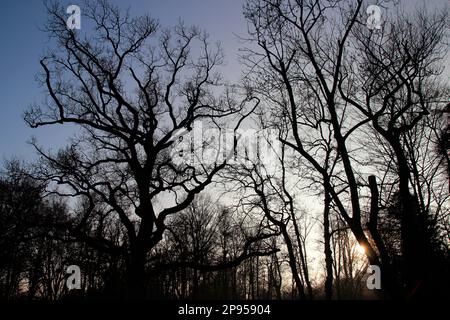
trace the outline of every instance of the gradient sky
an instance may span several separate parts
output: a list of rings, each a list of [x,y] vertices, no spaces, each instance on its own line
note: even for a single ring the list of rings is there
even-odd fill
[[[41,145],[54,148],[64,145],[65,139],[72,132],[64,126],[52,126],[44,128],[32,129],[27,126],[22,119],[22,112],[32,103],[41,101],[45,92],[40,88],[35,80],[35,75],[40,71],[39,60],[46,46],[47,36],[38,29],[46,20],[44,5],[42,0],[1,0],[0,5],[0,37],[1,41],[0,58],[0,72],[1,76],[0,95],[0,161],[14,156],[20,159],[31,160],[34,156],[34,149],[25,142],[35,135]],[[175,25],[180,17],[184,20],[187,25],[196,25],[209,33],[212,41],[221,41],[225,51],[227,63],[227,77],[231,79],[237,79],[240,73],[240,69],[236,60],[240,44],[235,34],[243,35],[246,31],[246,24],[242,15],[242,6],[245,0],[166,0],[162,1],[152,0],[138,0],[122,1],[116,0],[112,2],[124,8],[130,7],[132,16],[147,13],[159,20],[162,27]],[[83,1],[71,1],[72,5]]]
[[[43,1],[39,0],[0,0],[0,37],[1,41],[0,58],[0,72],[1,76],[0,95],[0,160],[14,156],[24,159],[32,159],[34,155],[33,148],[25,142],[34,134],[42,145],[55,148],[63,145],[66,138],[71,132],[66,126],[54,126],[37,129],[31,129],[22,121],[22,112],[32,103],[41,101],[44,93],[35,80],[35,75],[40,71],[39,64],[39,59],[46,45],[47,36],[38,29],[46,19]],[[226,77],[231,80],[237,80],[240,73],[240,67],[237,61],[238,48],[242,45],[234,34],[245,35],[247,26],[242,14],[242,6],[245,0],[133,0],[123,1],[115,0],[111,2],[125,8],[130,6],[132,15],[147,13],[159,19],[161,26],[170,26],[175,24],[180,17],[189,25],[196,25],[207,31],[213,41],[222,41],[228,63],[226,70]],[[425,3],[431,8],[448,4],[450,0],[429,0]],[[420,0],[407,0],[408,5],[414,6]],[[83,1],[72,1],[74,5]]]

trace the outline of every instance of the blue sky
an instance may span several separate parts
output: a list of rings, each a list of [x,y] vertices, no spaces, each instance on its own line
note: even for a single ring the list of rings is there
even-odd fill
[[[0,37],[2,45],[0,52],[0,71],[1,75],[0,96],[0,159],[15,156],[22,159],[32,159],[34,155],[33,148],[25,142],[34,134],[40,143],[48,147],[56,148],[63,145],[66,138],[72,132],[65,126],[54,126],[37,129],[31,129],[22,121],[22,112],[32,103],[41,101],[45,93],[38,85],[34,76],[40,71],[39,64],[39,58],[46,46],[47,36],[38,29],[46,19],[43,0],[1,0],[0,5]],[[245,35],[247,26],[242,14],[242,7],[244,0],[131,0],[125,1],[113,0],[113,3],[125,8],[130,6],[132,15],[147,13],[159,19],[161,26],[170,26],[176,24],[180,17],[189,25],[196,25],[207,31],[213,41],[222,41],[228,63],[226,69],[226,77],[236,80],[241,72],[237,61],[238,49],[241,45],[235,34]],[[447,5],[448,0],[430,0],[426,2],[429,7]],[[403,2],[413,6],[421,0],[408,0]],[[74,1],[69,4],[77,4],[83,1]]]
[[[0,160],[14,156],[21,159],[29,160],[34,157],[33,148],[25,142],[33,135],[37,137],[40,144],[45,146],[54,148],[64,145],[65,140],[71,131],[64,126],[53,126],[45,128],[32,129],[27,126],[22,119],[22,113],[31,103],[40,102],[45,93],[35,80],[35,75],[40,71],[39,60],[46,46],[47,36],[38,29],[46,19],[43,1],[39,0],[2,0],[0,4],[0,37],[2,45],[0,51],[0,71],[1,75],[0,96]],[[180,17],[189,25],[197,25],[209,33],[212,41],[221,41],[225,50],[227,65],[227,77],[238,78],[240,70],[236,58],[240,44],[234,34],[246,34],[246,24],[242,15],[242,7],[244,0],[184,0],[167,0],[163,1],[151,0],[138,0],[122,1],[114,0],[113,3],[125,8],[130,7],[132,16],[147,13],[158,19],[162,27],[175,25]],[[73,1],[69,4],[76,4],[83,1]]]

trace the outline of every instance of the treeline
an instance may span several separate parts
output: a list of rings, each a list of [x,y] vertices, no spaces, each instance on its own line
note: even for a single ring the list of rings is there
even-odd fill
[[[15,160],[5,163],[0,182],[0,199],[1,239],[0,290],[2,299],[11,300],[20,299],[41,300],[126,298],[126,265],[121,256],[111,256],[93,248],[67,233],[76,222],[67,205],[61,197],[45,196],[45,188],[34,180],[21,162]],[[209,196],[199,196],[189,207],[168,224],[168,235],[147,259],[145,280],[149,299],[298,299],[298,293],[288,266],[289,255],[282,249],[284,240],[278,236],[271,236],[265,245],[273,249],[272,255],[249,257],[235,262],[242,254],[242,247],[246,243],[245,221],[235,219],[235,215],[224,207],[213,202]],[[367,266],[361,253],[357,252],[349,234],[345,232],[334,238],[337,298],[359,299],[365,290],[364,274]],[[123,239],[123,232],[114,220],[109,220],[107,212],[98,210],[96,217],[89,221],[89,234],[108,234],[111,239]],[[66,284],[70,274],[66,272],[69,265],[78,265],[81,270],[81,289],[70,291]],[[323,298],[322,287],[323,278],[314,284],[314,297]],[[367,297],[372,298],[376,297],[366,291]],[[297,253],[295,259],[300,261]]]
[[[50,196],[44,197],[45,188],[34,180],[18,160],[5,163],[0,182],[1,255],[0,272],[0,289],[2,299],[11,300],[109,299],[126,298],[126,264],[122,257],[108,254],[92,247],[67,233],[76,218],[72,216],[68,206],[61,197]],[[209,196],[201,196],[168,225],[169,232],[162,242],[147,259],[145,281],[147,289],[146,297],[156,299],[297,299],[299,295],[290,267],[289,256],[284,248],[283,238],[278,235],[271,236],[266,244],[274,251],[272,255],[251,257],[235,262],[241,253],[245,238],[244,220],[237,221],[232,213],[224,207],[213,202]],[[366,290],[367,263],[355,240],[342,222],[334,221],[332,229],[331,243],[333,254],[333,286],[335,299],[380,299],[379,294]],[[91,220],[88,227],[91,234],[107,234],[119,243],[123,236],[123,232],[116,222],[107,218],[107,213],[98,210],[96,218]],[[69,291],[66,283],[70,274],[66,272],[69,265],[78,265],[81,270],[81,289]],[[325,274],[320,271],[313,282],[310,298],[324,299]],[[385,233],[393,247],[398,247],[399,240],[396,228],[392,226],[392,218],[387,217]],[[437,248],[442,247],[440,267],[447,265],[445,244],[436,243]],[[295,246],[295,262],[300,264],[299,246]],[[439,270],[439,264],[434,264],[435,269],[441,277],[447,270]],[[325,271],[324,265],[312,267]],[[289,236],[295,239],[295,233],[291,230]],[[397,210],[395,203],[390,210]]]

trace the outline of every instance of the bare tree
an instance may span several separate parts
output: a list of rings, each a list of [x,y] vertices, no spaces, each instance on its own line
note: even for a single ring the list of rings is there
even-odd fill
[[[382,34],[374,34],[366,28],[358,27],[353,30],[356,48],[361,55],[351,55],[344,61],[344,70],[350,71],[342,75],[338,85],[342,98],[364,115],[367,120],[371,122],[375,131],[381,136],[392,152],[392,159],[395,166],[395,175],[398,180],[401,240],[405,279],[408,295],[426,286],[427,252],[431,251],[431,239],[426,235],[428,210],[423,196],[427,189],[425,179],[420,177],[418,163],[420,145],[415,145],[418,131],[430,125],[430,121],[423,118],[430,116],[430,111],[448,100],[448,92],[439,76],[443,70],[442,62],[449,49],[445,42],[448,16],[448,12],[430,13],[422,9],[409,16],[397,9],[395,14],[385,26]],[[371,221],[369,229],[383,260],[389,264],[389,258],[376,228],[376,204],[373,202]],[[421,174],[428,175],[426,180],[430,183],[434,180],[429,169],[422,167]],[[373,197],[378,197],[375,182],[369,180]],[[431,172],[440,167],[432,164]],[[426,138],[431,144],[432,137]]]
[[[71,235],[88,243],[98,249],[127,259],[128,295],[137,298],[145,296],[144,280],[146,255],[164,236],[166,218],[187,208],[196,195],[211,183],[215,174],[225,166],[225,162],[195,167],[187,163],[174,163],[170,157],[171,146],[182,130],[190,130],[195,122],[238,114],[247,105],[248,99],[238,104],[227,89],[223,95],[216,94],[222,85],[215,68],[224,61],[220,46],[211,44],[206,34],[194,27],[188,28],[182,22],[172,30],[162,30],[157,37],[159,27],[156,21],[148,16],[132,18],[107,2],[103,0],[84,4],[85,19],[91,21],[94,28],[84,34],[80,31],[67,29],[63,7],[55,3],[47,6],[49,20],[45,29],[56,46],[40,61],[43,71],[41,80],[50,97],[43,106],[32,106],[25,114],[25,119],[31,127],[65,124],[72,124],[80,128],[79,134],[73,138],[69,146],[55,154],[50,154],[34,143],[43,162],[38,173],[40,179],[55,183],[60,187],[51,191],[57,195],[87,198],[90,204],[77,225],[71,225]],[[106,237],[83,232],[83,226],[93,212],[97,198],[106,204],[126,230],[126,236],[118,245]],[[157,201],[164,201],[162,208],[155,205]]]
[[[221,176],[230,184],[230,192],[236,192],[240,193],[239,206],[246,207],[248,212],[261,215],[268,225],[281,235],[283,243],[287,251],[287,259],[294,282],[297,294],[301,299],[307,298],[312,299],[313,293],[309,273],[305,244],[306,234],[302,234],[298,222],[298,205],[290,190],[288,181],[287,172],[288,161],[285,157],[285,146],[276,151],[275,146],[271,146],[268,138],[262,132],[258,133],[261,142],[265,139],[267,148],[273,148],[272,152],[277,155],[269,163],[263,159],[267,150],[255,151],[253,160],[249,155],[250,150],[242,145],[237,153],[239,160],[234,165],[227,168]],[[255,141],[254,146],[259,145]]]
[[[399,134],[412,129],[428,114],[425,104],[435,99],[436,86],[433,82],[435,64],[442,60],[445,14],[433,16],[425,14],[418,16],[415,22],[403,16],[388,22],[379,36],[365,26],[365,1],[290,1],[255,0],[246,2],[245,14],[250,24],[250,42],[255,45],[248,50],[244,60],[251,71],[247,77],[249,84],[263,99],[279,118],[288,124],[288,135],[280,135],[281,142],[296,152],[312,166],[322,179],[324,188],[340,216],[350,229],[360,245],[365,248],[365,253],[370,263],[381,266],[384,289],[393,296],[401,295],[391,262],[377,233],[378,203],[377,184],[375,179],[362,177],[364,162],[356,147],[365,127],[370,124],[379,132],[384,131],[383,137],[396,152],[397,165],[404,167],[396,173],[402,181],[403,221],[402,234],[406,246],[411,245],[410,255],[414,255],[412,243],[414,230],[418,230],[410,218],[414,215],[408,187],[409,170],[405,158]],[[334,173],[328,171],[326,166],[321,162],[326,156],[320,145],[315,142],[329,123],[329,130],[339,163]],[[370,189],[372,196],[372,206],[366,211],[363,206],[365,197]],[[373,111],[373,105],[380,107]],[[385,41],[376,42],[380,37]],[[386,123],[390,128],[382,128]],[[279,125],[276,119],[273,126]],[[355,82],[362,77],[364,81]]]

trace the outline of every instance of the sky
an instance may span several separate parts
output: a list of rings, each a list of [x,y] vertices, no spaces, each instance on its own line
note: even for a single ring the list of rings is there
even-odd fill
[[[68,136],[73,132],[65,126],[52,126],[44,128],[34,129],[29,128],[22,119],[22,113],[30,104],[42,101],[46,93],[39,86],[35,79],[36,74],[40,71],[39,59],[42,55],[47,44],[47,35],[38,29],[46,20],[45,8],[42,0],[1,0],[0,5],[0,37],[1,41],[0,62],[0,161],[14,157],[19,159],[30,160],[35,156],[34,150],[27,142],[32,136],[36,136],[40,145],[55,148],[63,146]],[[186,25],[195,25],[208,32],[212,41],[220,41],[224,49],[227,63],[226,67],[227,77],[231,79],[237,79],[240,73],[237,58],[240,42],[235,34],[244,35],[247,29],[246,23],[242,15],[242,6],[245,0],[166,0],[162,1],[152,0],[134,0],[124,1],[114,0],[113,3],[123,8],[130,8],[132,16],[147,13],[158,19],[162,27],[169,27],[176,24],[181,16]],[[82,11],[82,1],[73,1],[66,4],[79,4]]]
[[[35,154],[34,149],[26,142],[33,136],[37,136],[39,144],[49,147],[56,148],[63,146],[66,139],[72,132],[70,127],[64,126],[54,126],[36,129],[29,128],[22,119],[22,113],[30,104],[42,101],[45,93],[35,80],[35,75],[40,71],[39,60],[46,46],[47,35],[38,29],[46,20],[43,0],[1,0],[0,5],[0,37],[1,41],[0,60],[0,160],[7,159],[13,156],[19,159],[32,160]],[[242,13],[242,7],[245,0],[166,0],[162,1],[152,0],[113,0],[112,2],[123,8],[130,7],[132,16],[147,13],[159,20],[161,26],[168,27],[176,24],[180,16],[187,25],[196,25],[209,33],[212,41],[218,41],[222,42],[228,64],[226,68],[226,77],[231,80],[238,80],[240,72],[240,67],[237,60],[238,49],[242,44],[236,35],[246,36],[247,26]],[[430,0],[425,3],[431,8],[448,4],[450,0]],[[422,0],[405,0],[404,2],[412,6]],[[77,0],[66,4],[79,4],[82,10],[82,0]]]

